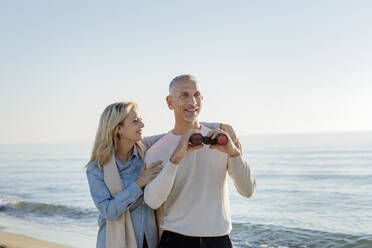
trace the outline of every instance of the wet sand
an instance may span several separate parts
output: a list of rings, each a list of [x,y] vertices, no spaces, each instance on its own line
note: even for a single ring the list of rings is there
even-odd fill
[[[66,246],[50,242],[40,240],[33,238],[28,237],[23,235],[4,232],[0,226],[0,248],[68,248],[68,246]]]

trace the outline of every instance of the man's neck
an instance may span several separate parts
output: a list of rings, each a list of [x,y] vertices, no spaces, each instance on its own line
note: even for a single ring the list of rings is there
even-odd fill
[[[201,126],[197,120],[193,122],[189,122],[181,121],[177,122],[177,119],[175,125],[175,126],[173,130],[172,131],[173,134],[177,135],[181,135],[185,134],[188,130],[195,129],[200,129],[201,127]]]

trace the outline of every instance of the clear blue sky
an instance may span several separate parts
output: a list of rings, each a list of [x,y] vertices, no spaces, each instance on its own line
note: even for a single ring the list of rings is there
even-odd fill
[[[372,130],[372,1],[321,0],[305,1],[114,1],[1,0],[0,5],[0,143],[79,141],[93,141],[99,117],[105,106],[113,102],[133,100],[138,102],[146,125],[144,133],[148,135],[167,131],[173,127],[173,116],[165,102],[169,81],[175,76],[182,73],[192,73],[199,79],[205,99],[200,120],[226,122],[233,125],[239,134],[258,134],[314,132],[363,131]]]

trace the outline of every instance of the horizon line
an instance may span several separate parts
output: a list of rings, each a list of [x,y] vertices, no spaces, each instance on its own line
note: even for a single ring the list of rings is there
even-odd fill
[[[274,133],[244,134],[239,134],[237,135],[241,137],[252,136],[276,136],[295,135],[309,135],[330,134],[345,134],[350,133],[348,134],[355,133],[372,133],[372,130],[367,130],[359,131],[361,130],[357,131],[328,131],[306,132],[300,132],[278,133]],[[75,143],[89,143],[91,142],[93,145],[94,140],[91,141],[85,140],[73,140],[69,141],[41,141],[37,142],[33,141],[25,142],[10,142],[6,143],[4,142],[0,142],[0,145],[21,145],[42,144],[54,144]]]

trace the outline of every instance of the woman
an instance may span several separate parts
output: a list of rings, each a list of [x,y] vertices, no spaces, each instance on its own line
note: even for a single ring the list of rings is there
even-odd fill
[[[153,179],[161,170],[161,161],[156,162],[147,168],[143,163],[144,150],[160,139],[164,135],[153,136],[142,140],[142,129],[144,125],[138,113],[138,107],[136,103],[130,102],[121,102],[108,105],[101,116],[91,157],[87,167],[87,176],[91,195],[96,206],[100,212],[98,220],[99,229],[96,248],[119,248],[123,247],[136,248],[148,247],[156,248],[158,237],[154,211],[143,202],[143,190],[147,183]],[[204,124],[211,128],[219,127],[218,123]]]

